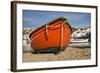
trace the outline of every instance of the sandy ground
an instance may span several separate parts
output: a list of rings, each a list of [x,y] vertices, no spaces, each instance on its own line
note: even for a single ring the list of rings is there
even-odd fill
[[[60,52],[60,53],[56,55],[52,53],[44,53],[34,54],[30,52],[27,52],[23,53],[23,62],[34,62],[47,61],[57,61],[70,60],[77,60],[90,59],[91,57],[91,49],[89,48],[77,48],[67,47],[65,50]]]

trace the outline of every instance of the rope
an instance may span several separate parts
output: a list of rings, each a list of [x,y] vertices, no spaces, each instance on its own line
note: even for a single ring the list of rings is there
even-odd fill
[[[61,37],[60,48],[63,48],[63,26],[66,22],[65,20],[61,25],[61,36],[60,34]]]
[[[46,23],[46,33],[45,37],[46,35],[46,40],[48,40],[48,27]]]

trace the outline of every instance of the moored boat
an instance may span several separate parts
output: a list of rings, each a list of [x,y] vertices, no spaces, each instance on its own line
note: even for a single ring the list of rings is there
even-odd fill
[[[66,18],[61,17],[59,18],[58,18],[46,24],[45,24],[42,26],[31,32],[29,35],[30,42],[32,49],[36,51],[36,52],[40,52],[41,50],[45,51],[46,49],[46,52],[49,48],[49,51],[53,50],[55,54],[59,52],[60,50],[64,50],[65,47],[69,44],[72,32],[72,29],[70,25],[67,21]]]

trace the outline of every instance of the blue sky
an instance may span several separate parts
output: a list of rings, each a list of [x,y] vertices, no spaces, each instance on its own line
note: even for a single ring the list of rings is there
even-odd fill
[[[76,12],[67,12],[53,11],[44,11],[30,10],[23,10],[23,25],[26,29],[26,27],[31,28],[36,28],[40,26],[49,22],[50,21],[51,21],[56,18],[61,17],[62,17],[66,18],[72,27],[90,27],[91,23],[91,14],[89,13],[84,13],[80,12],[82,13]]]

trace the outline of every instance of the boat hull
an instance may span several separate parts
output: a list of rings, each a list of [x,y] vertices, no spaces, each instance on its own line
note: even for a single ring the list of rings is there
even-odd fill
[[[31,45],[32,49],[34,49],[36,51],[51,49],[54,48],[52,49],[57,49],[57,52],[59,50],[63,50],[69,43],[71,37],[72,31],[68,24],[64,21],[66,20],[60,20],[52,24],[47,26],[46,25],[43,27],[38,29],[37,28],[35,33],[34,30],[31,34],[30,41],[31,41]]]

